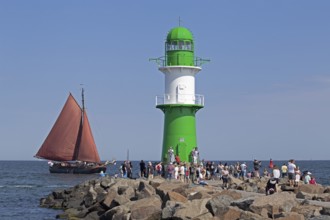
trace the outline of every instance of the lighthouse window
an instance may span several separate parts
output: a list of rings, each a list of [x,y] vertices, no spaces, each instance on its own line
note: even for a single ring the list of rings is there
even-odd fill
[[[180,50],[188,50],[192,51],[193,50],[193,46],[192,42],[188,41],[173,41],[171,42],[166,42],[166,49],[167,51]]]
[[[166,50],[171,50],[171,45],[168,43],[166,43]]]
[[[178,47],[177,42],[172,42],[172,46],[171,50],[178,50]]]
[[[184,41],[179,41],[179,50],[185,50],[185,48]]]
[[[185,42],[186,46],[185,44],[186,48],[186,50],[192,50],[191,43],[189,42]]]

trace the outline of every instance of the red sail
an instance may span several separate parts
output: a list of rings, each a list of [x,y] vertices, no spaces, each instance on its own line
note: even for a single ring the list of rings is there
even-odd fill
[[[36,155],[36,157],[52,160],[59,161],[69,161],[74,160],[74,153],[80,125],[81,121],[81,109],[76,101],[72,95],[70,94],[59,116],[49,134],[39,150]]]
[[[83,122],[81,136],[80,143],[76,160],[91,162],[95,162],[100,163],[100,159],[92,133],[90,125],[88,119],[86,111],[84,111],[83,116]]]

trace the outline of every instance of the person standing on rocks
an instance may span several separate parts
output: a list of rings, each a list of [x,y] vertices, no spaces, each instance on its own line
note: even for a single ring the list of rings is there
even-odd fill
[[[195,180],[196,172],[195,167],[193,163],[191,163],[191,165],[189,167],[189,172],[190,178],[193,184],[194,182],[195,184]]]
[[[153,164],[149,161],[147,169],[148,175],[148,180],[153,179],[154,175],[154,169]]]
[[[133,167],[131,161],[127,161],[127,168],[126,166],[127,170],[127,176],[128,178],[132,178],[133,176],[132,175],[132,171]]]
[[[179,169],[179,180],[182,182],[184,182],[185,169],[183,164],[180,164]]]
[[[165,178],[166,172],[164,171],[166,171],[164,163],[161,163],[162,171],[161,170],[161,175],[164,179]]]
[[[174,177],[177,181],[179,178],[179,168],[178,164],[175,164],[174,169]]]
[[[224,167],[222,163],[220,161],[219,164],[218,163],[216,171],[217,177],[220,181],[221,179],[221,174]]]
[[[179,164],[180,164],[181,160],[180,162],[180,158],[179,155],[176,155],[175,158],[176,163]]]
[[[174,170],[174,165],[170,162],[167,167],[168,179],[171,180],[173,176]]]
[[[141,159],[140,166],[140,175],[141,179],[142,177],[146,177],[146,166],[144,161],[142,160]]]
[[[190,178],[189,168],[189,164],[188,163],[184,163],[184,173],[185,171],[184,180],[185,183],[190,183],[190,179],[189,176]]]
[[[294,186],[298,187],[299,185],[300,180],[301,176],[301,172],[299,168],[299,166],[297,166],[295,170],[295,181]]]
[[[162,162],[159,162],[156,166],[155,168],[158,176],[160,176],[162,172]]]
[[[196,147],[195,147],[192,152],[191,155],[192,153],[192,157],[194,165],[196,166],[198,162],[199,156],[198,148]]]
[[[168,159],[170,163],[174,163],[175,162],[175,158],[174,151],[172,147],[173,146],[171,146],[168,151]]]
[[[294,186],[295,178],[295,173],[296,165],[294,164],[295,162],[292,158],[288,163],[288,173],[289,183],[290,187],[293,187]]]
[[[241,176],[243,180],[246,178],[247,168],[247,166],[245,162],[244,162],[240,165],[241,171]]]
[[[223,182],[223,186],[224,188],[228,188],[228,184],[229,172],[227,168],[228,167],[225,167],[222,169],[222,173],[221,174]]]
[[[260,177],[259,170],[261,166],[261,161],[259,161],[255,159],[254,159],[253,163],[254,169],[254,177]]]
[[[275,165],[273,167],[272,176],[276,181],[278,184],[280,176],[280,172],[279,168]]]
[[[287,176],[287,172],[288,168],[285,163],[284,163],[281,168],[282,176],[282,178],[285,178]]]
[[[229,173],[233,174],[235,176],[233,177],[239,178],[241,173],[241,165],[238,161],[235,165],[234,170],[230,169],[229,168]],[[226,163],[225,166],[226,168]],[[230,171],[232,170],[232,172]]]

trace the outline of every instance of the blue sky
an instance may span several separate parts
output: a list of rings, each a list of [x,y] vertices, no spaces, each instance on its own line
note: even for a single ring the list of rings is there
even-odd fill
[[[101,158],[105,160],[114,158],[118,160],[126,158],[126,150],[130,149],[130,160],[159,160],[162,145],[163,125],[163,113],[155,107],[155,96],[164,94],[164,79],[156,64],[147,60],[164,55],[164,41],[169,30],[177,25],[180,16],[182,26],[189,28],[194,34],[196,56],[212,59],[196,77],[196,93],[205,95],[205,107],[196,114],[198,145],[203,158],[213,160],[291,159],[329,159],[330,147],[330,24],[329,1],[167,1],[19,1],[0,1],[0,135],[0,160],[31,160],[46,137],[56,119],[70,91],[80,101],[80,84],[84,84],[87,110]]]

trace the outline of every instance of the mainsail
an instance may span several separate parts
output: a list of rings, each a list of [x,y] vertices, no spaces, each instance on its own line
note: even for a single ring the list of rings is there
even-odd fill
[[[72,95],[70,94],[59,116],[47,137],[37,153],[35,157],[58,161],[76,161],[74,160],[100,163],[100,160],[87,116],[86,110],[81,108]]]

